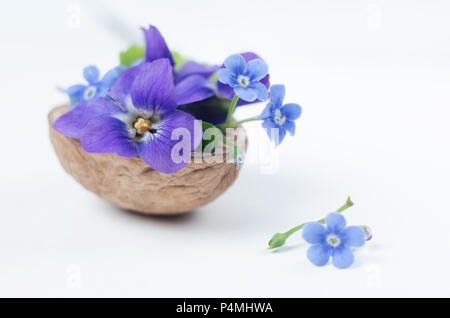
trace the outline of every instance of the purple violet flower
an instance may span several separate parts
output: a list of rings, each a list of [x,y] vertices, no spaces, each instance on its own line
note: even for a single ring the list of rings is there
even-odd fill
[[[284,140],[287,131],[293,136],[295,133],[295,120],[299,118],[302,111],[301,107],[297,104],[292,103],[283,105],[283,101],[285,94],[285,89],[284,85],[272,85],[270,89],[271,96],[270,97],[270,101],[261,114],[256,118],[263,120],[262,127],[265,128],[268,135],[271,140],[274,140],[276,147]],[[272,129],[278,129],[278,138],[272,135]]]
[[[149,166],[163,173],[173,173],[183,168],[190,159],[190,153],[200,144],[202,137],[201,125],[192,115],[177,109],[177,104],[173,79],[173,72],[170,59],[162,58],[125,70],[110,89],[109,95],[114,101],[107,98],[96,98],[88,101],[58,118],[54,124],[54,128],[64,135],[74,138],[80,138],[82,147],[86,152],[95,153],[110,153],[129,158],[139,155]],[[181,141],[183,145],[178,152],[177,146]]]
[[[184,105],[204,100],[211,97],[215,96],[215,85],[209,78],[218,70],[219,66],[208,66],[192,61],[190,61],[183,64],[179,70],[174,72],[174,78],[175,92],[178,105]],[[143,28],[146,46],[145,53],[145,62],[151,62],[160,58],[168,58],[173,67],[175,63],[171,53],[163,37],[157,28],[151,25],[150,25],[148,29]]]
[[[166,58],[169,60],[172,67],[175,65],[175,62],[165,40],[158,29],[154,26],[150,25],[148,29],[141,28],[144,33],[145,43],[146,44],[145,51],[145,62],[152,62],[158,59],[162,58]]]
[[[123,66],[116,67],[109,71],[100,80],[100,73],[97,67],[93,65],[89,65],[83,69],[83,75],[85,79],[88,83],[88,85],[78,84],[71,86],[66,89],[60,89],[64,92],[69,96],[71,105],[70,109],[73,109],[79,105],[84,102],[92,99],[96,97],[103,97],[107,95],[109,89],[118,77],[125,69]]]
[[[332,262],[335,267],[340,268],[345,268],[351,266],[354,260],[354,256],[351,247],[362,247],[366,241],[363,229],[359,226],[354,226],[346,227],[346,222],[344,216],[336,212],[331,212],[325,219],[326,227],[318,222],[312,222],[307,224],[303,230],[303,237],[305,241],[313,245],[308,249],[307,254],[308,259],[316,266],[322,266],[328,263],[330,257],[332,257]]]
[[[177,100],[178,105],[185,105],[185,110],[194,114],[200,119],[216,123],[221,123],[225,121],[226,117],[226,111],[219,115],[216,107],[220,107],[222,100],[229,99],[233,99],[234,91],[230,86],[211,79],[212,75],[217,72],[219,68],[223,68],[225,65],[219,66],[215,65],[209,66],[192,61],[186,61],[178,70],[174,71],[174,83]],[[151,62],[158,58],[164,57],[169,59],[173,66],[174,60],[166,42],[157,28],[151,25],[147,29],[143,28],[145,40],[145,62]],[[260,59],[259,56],[252,52],[245,52],[241,54],[246,63],[256,59]],[[269,80],[269,73],[259,81],[268,89],[270,85]],[[236,106],[252,103],[239,99]],[[133,63],[133,66],[142,62],[139,60]],[[256,99],[253,103],[258,101]]]
[[[267,66],[263,60],[256,54],[252,52],[247,52],[233,55],[228,58],[232,58],[227,66],[228,61],[224,63],[221,68],[226,68],[229,72],[220,71],[223,77],[221,81],[218,73],[218,79],[217,83],[218,95],[231,100],[235,93],[235,87],[237,83],[237,78],[241,75],[245,79],[245,74],[236,74],[239,73],[245,73],[245,69],[248,64],[251,68],[255,63],[255,70],[265,72],[264,76],[258,80],[259,84],[255,85],[259,91],[263,100],[267,100],[267,89],[269,89],[270,84],[269,79],[269,75],[267,72]],[[244,98],[240,98],[237,103],[237,106],[245,105],[250,103],[259,102],[261,99],[257,96],[252,100],[244,100]],[[265,87],[265,94],[263,88],[261,84]],[[243,59],[239,58],[239,54]],[[250,74],[254,76],[257,74]],[[257,62],[251,62],[253,61],[259,61]]]

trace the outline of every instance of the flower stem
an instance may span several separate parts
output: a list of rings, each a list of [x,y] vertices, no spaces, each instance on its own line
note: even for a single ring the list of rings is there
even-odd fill
[[[279,247],[285,244],[286,239],[294,233],[302,229],[307,224],[312,222],[306,222],[297,226],[284,233],[276,233],[269,242],[269,249],[271,249]],[[353,206],[353,202],[351,201],[350,197],[348,197],[345,203],[340,208],[336,210],[336,212],[341,213],[351,206]],[[321,218],[323,219],[318,220],[319,223],[324,224],[325,222],[325,218]]]
[[[231,127],[232,116],[236,106],[237,102],[239,98],[240,97],[236,94],[235,94],[232,101],[231,102],[229,108],[228,107],[227,120],[225,126],[226,128]]]
[[[348,208],[354,205],[354,204],[351,200],[350,196],[349,195],[344,205],[343,205],[335,212],[341,213],[347,209]]]
[[[230,124],[230,127],[234,127],[238,126],[243,123],[257,120],[257,118],[252,117],[250,118],[249,118]]]

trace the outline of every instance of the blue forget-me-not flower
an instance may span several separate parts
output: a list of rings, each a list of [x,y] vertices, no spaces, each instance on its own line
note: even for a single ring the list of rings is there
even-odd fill
[[[83,70],[83,75],[86,81],[87,81],[87,85],[83,84],[77,84],[70,87],[66,89],[62,89],[63,92],[67,93],[70,99],[71,109],[73,109],[83,102],[90,100],[96,97],[104,97],[107,95],[108,91],[112,85],[116,80],[121,73],[125,70],[125,67],[121,66],[116,67],[109,71],[100,79],[100,72],[98,68],[93,65],[88,65]]]
[[[288,131],[292,137],[295,133],[295,120],[300,117],[302,110],[298,104],[292,103],[283,105],[283,101],[285,94],[285,89],[284,85],[272,85],[270,88],[270,100],[269,102],[261,114],[256,118],[263,120],[262,127],[265,128],[268,135],[271,140],[274,140],[276,146],[278,146],[284,139]],[[273,134],[273,129],[278,129],[278,136]]]
[[[226,84],[233,88],[236,95],[243,100],[248,102],[252,102],[256,100],[265,101],[268,97],[268,92],[266,86],[261,81],[268,74],[268,65],[261,59],[253,59],[247,63],[242,55],[236,54],[228,57],[224,62],[225,68],[219,70],[217,74],[218,81],[224,84]]]
[[[351,266],[354,260],[354,256],[351,247],[361,247],[365,242],[365,237],[363,229],[359,226],[352,226],[346,227],[346,222],[344,217],[340,214],[336,212],[331,212],[325,219],[326,227],[318,222],[312,222],[307,224],[303,230],[303,236],[304,240],[312,245],[307,252],[308,259],[316,266],[322,266],[328,263],[331,256],[332,264],[338,268],[345,268]]]

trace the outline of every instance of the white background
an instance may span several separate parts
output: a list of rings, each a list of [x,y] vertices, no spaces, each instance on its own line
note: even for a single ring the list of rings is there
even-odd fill
[[[88,296],[231,297],[449,296],[450,240],[450,157],[448,137],[450,133],[450,4],[445,1],[230,1],[30,1],[3,2],[0,12],[0,115],[0,296],[42,296],[73,297]],[[160,29],[171,48],[204,62],[221,63],[228,54],[250,50],[259,53],[269,64],[272,82],[286,84],[286,102],[297,102],[303,106],[304,113],[297,123],[296,137],[288,137],[277,151],[279,169],[268,174],[256,163],[247,163],[236,183],[216,201],[187,215],[179,217],[145,217],[119,210],[84,189],[62,170],[49,141],[46,115],[51,108],[68,100],[54,88],[82,82],[81,70],[87,64],[97,64],[103,72],[118,64],[118,53],[130,44],[142,41],[138,27],[150,23]],[[345,212],[349,224],[369,224],[374,232],[374,239],[357,251],[354,265],[344,271],[331,266],[315,267],[306,259],[307,244],[297,234],[283,248],[270,252],[265,247],[272,234],[286,230],[299,223],[320,218],[341,205],[349,193],[356,205]],[[250,132],[250,155],[258,151],[258,122],[247,125]],[[259,113],[263,104],[239,109],[237,115],[241,118]]]

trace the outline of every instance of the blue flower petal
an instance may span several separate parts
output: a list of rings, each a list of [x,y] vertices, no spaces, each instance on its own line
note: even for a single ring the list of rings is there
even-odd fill
[[[332,253],[332,249],[329,245],[323,244],[315,244],[317,245],[312,245],[307,251],[307,256],[310,261],[315,265],[318,266],[322,266],[328,263],[330,257]]]
[[[99,70],[96,66],[92,65],[88,66],[83,69],[83,75],[87,82],[92,85],[92,84],[96,84],[98,82],[100,74]]]
[[[262,127],[268,129],[275,128],[279,128],[279,126],[270,118],[268,118],[264,120],[262,124]]]
[[[114,83],[123,71],[125,71],[126,68],[124,66],[120,65],[108,71],[103,77],[101,81],[101,85],[103,88],[107,88],[109,89]]]
[[[163,58],[150,63],[145,63],[139,66],[138,65],[139,70],[132,84],[130,93],[134,106],[139,109],[144,109],[150,111],[154,111],[158,114],[175,110],[177,106],[175,91],[172,74],[172,68],[168,59]]]
[[[293,103],[288,103],[290,104],[285,104],[281,109],[281,113],[286,116],[286,117],[288,120],[293,121],[299,118],[302,112],[302,109],[300,105]]]
[[[272,137],[274,141],[275,147],[279,146],[283,141],[286,135],[286,130],[282,127],[281,126],[278,130],[278,135],[273,135]]]
[[[348,247],[360,247],[364,245],[365,241],[365,237],[363,229],[359,226],[350,226],[345,229],[341,234],[341,239],[343,244]]]
[[[220,69],[217,73],[217,78],[219,82],[229,85],[233,87],[237,84],[236,81],[236,77],[233,73],[226,69]]]
[[[77,85],[73,85],[66,89],[59,88],[60,91],[67,94],[69,96],[70,102],[70,106],[69,110],[72,110],[79,106],[80,104],[84,102],[84,93],[88,86],[80,84],[75,84]]]
[[[272,112],[272,108],[273,104],[270,102],[269,102],[264,109],[262,113],[258,116],[255,117],[258,119],[259,119],[263,120],[268,118],[272,118],[273,117]]]
[[[280,107],[282,105],[285,94],[285,86],[276,84],[277,85],[272,85],[270,88],[270,100],[275,106]]]
[[[243,56],[239,54],[235,54],[230,56],[224,61],[224,64],[228,70],[234,74],[236,76],[238,75],[245,74],[246,68],[246,63]]]
[[[265,129],[268,136],[271,141],[274,141],[275,147],[279,146],[284,139],[286,135],[286,130],[282,127],[281,127],[277,124],[270,118],[268,118],[263,121],[262,126]]]
[[[272,140],[272,129],[277,129],[278,127],[278,126],[271,118],[267,118],[263,120],[262,127],[265,129],[267,134],[269,138],[269,140]]]
[[[84,91],[87,87],[86,85],[78,84],[74,85],[73,85],[68,88],[64,90],[64,88],[62,91],[68,94],[70,98],[79,98],[83,95]]]
[[[284,124],[283,123],[283,128],[290,133],[291,136],[294,136],[295,134],[295,123],[294,121],[286,120]]]
[[[257,95],[257,99],[261,101],[266,101],[268,98],[268,91],[266,87],[262,83],[258,82],[253,82],[255,83],[251,83],[248,87],[251,89],[255,90],[255,91]]]
[[[339,233],[345,229],[346,223],[345,218],[340,214],[336,212],[331,212],[325,219],[328,228],[331,232],[336,234]]]
[[[83,130],[81,138],[81,145],[86,152],[95,153],[104,153],[115,154],[123,157],[132,158],[137,156],[137,147],[135,141],[129,134],[127,124],[116,118],[112,117],[99,117],[90,121],[88,124]]]
[[[257,96],[257,92],[255,90],[248,87],[247,88],[239,87],[235,87],[234,90],[236,95],[237,95],[242,99],[248,102],[252,102],[252,101],[256,100]]]
[[[302,235],[303,239],[307,242],[311,244],[317,244],[325,242],[326,236],[328,232],[326,228],[321,224],[317,222],[313,222],[306,224],[303,230]]]
[[[354,258],[353,252],[347,247],[343,245],[341,245],[333,249],[332,262],[333,265],[338,268],[346,268],[353,264]]]
[[[268,71],[268,65],[261,59],[256,59],[249,61],[247,64],[247,69],[246,74],[250,79],[253,83],[253,81],[258,81],[265,77],[267,75]]]
[[[106,97],[109,90],[109,87],[101,85],[102,86],[97,86],[97,90],[94,97]]]

